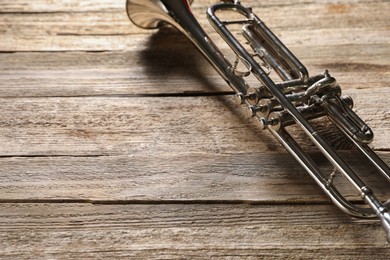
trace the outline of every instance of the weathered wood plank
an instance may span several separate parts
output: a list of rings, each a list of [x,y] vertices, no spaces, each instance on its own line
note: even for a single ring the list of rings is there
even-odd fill
[[[132,95],[174,93],[196,93],[232,91],[227,85],[198,52],[184,39],[180,37],[182,41],[176,53],[171,52],[172,48],[163,48],[159,47],[155,50],[146,50],[137,52],[77,53],[22,53],[0,54],[3,61],[0,65],[0,97],[6,97],[27,96],[31,97],[42,96],[79,96],[112,95]],[[177,59],[180,55],[184,59]]]
[[[263,151],[266,146],[255,141],[258,131],[251,127],[249,120],[245,120],[234,113],[239,113],[238,106],[233,104],[225,98],[209,97],[177,97],[125,98],[88,97],[84,98],[50,98],[2,99],[0,104],[1,116],[1,155],[107,155],[130,154],[141,151],[167,152],[177,148],[176,152],[182,151],[197,152],[212,151],[229,152],[233,151],[238,147],[247,144],[246,151]],[[199,133],[198,141],[193,139],[193,135]],[[245,136],[239,136],[242,131],[246,132]],[[232,104],[235,110],[228,110]],[[210,124],[211,117],[215,122]],[[221,110],[228,113],[220,113]],[[232,142],[224,142],[230,139]]]
[[[125,0],[118,1],[102,0],[98,1],[86,0],[82,2],[75,0],[58,1],[54,2],[50,0],[35,0],[34,2],[22,0],[15,0],[11,1],[4,1],[0,2],[0,7],[1,13],[42,12],[107,12],[124,8],[125,4]],[[249,6],[259,7],[263,8],[272,7],[276,9],[286,7],[290,8],[295,6],[305,7],[313,5],[328,5],[331,12],[336,13],[344,13],[348,11],[349,5],[358,4],[368,4],[367,6],[381,2],[386,3],[385,0],[380,1],[376,0],[347,0],[343,1],[343,4],[335,4],[333,0],[298,0],[268,1],[245,0],[245,4]],[[214,0],[195,0],[191,7],[195,10],[204,9],[217,1]]]
[[[84,157],[43,157],[21,158],[16,157],[0,159],[0,202],[26,201],[66,201],[70,202],[74,201],[134,203],[153,201],[162,203],[177,202],[187,203],[191,202],[208,203],[244,202],[257,203],[331,203],[302,167],[287,153],[244,153],[228,154],[206,153],[178,153],[173,150],[164,154],[151,150],[142,153],[125,156]],[[376,195],[385,200],[390,197],[388,182],[368,166],[367,162],[352,154],[342,153],[348,162],[359,172],[361,177],[374,190]],[[359,194],[339,175],[335,180],[336,185],[349,199],[359,199]],[[328,174],[332,173],[332,167],[324,164],[321,156],[315,153],[313,157]],[[390,153],[379,153],[386,163],[390,163]]]
[[[332,28],[336,31],[343,28],[348,28],[363,27],[369,30],[385,28],[389,25],[387,14],[390,8],[388,2],[384,1],[383,2],[361,3],[353,3],[333,4],[329,3],[321,4],[316,3],[306,4],[302,9],[302,5],[291,3],[289,5],[276,7],[272,6],[265,7],[254,3],[253,8],[265,22],[277,31],[282,32],[300,30],[327,28]],[[30,36],[43,35],[107,35],[145,33],[145,31],[131,24],[127,16],[124,3],[114,11],[104,9],[98,12],[85,11],[83,7],[78,6],[78,10],[74,12],[50,12],[46,9],[41,12],[0,13],[0,31],[2,34]],[[205,12],[207,8],[204,3],[198,3],[194,7],[193,11],[203,27],[211,29],[209,23],[206,18]],[[49,10],[53,7],[48,6]],[[67,7],[63,6],[63,10]],[[111,6],[107,4],[106,7]],[[306,21],[313,21],[309,23]],[[104,4],[99,2],[100,5]]]
[[[297,257],[307,259],[343,258],[352,259],[366,259],[368,255],[375,259],[387,259],[390,253],[390,249],[384,239],[384,233],[377,222],[368,222],[354,221],[330,206],[309,205],[305,206],[226,205],[204,204],[183,205],[115,205],[60,204],[0,204],[0,256],[6,258],[69,258],[136,257],[145,259],[156,258],[162,259],[203,257],[245,258],[250,257],[286,258]]]
[[[27,36],[5,35],[0,43],[0,51],[4,52],[29,51],[118,51],[139,50],[139,46],[143,46],[146,37],[123,35],[59,35],[55,36],[49,35]],[[333,46],[350,44],[352,42],[355,44],[384,44],[389,41],[390,35],[387,28],[383,28],[373,31],[362,28],[344,28],[340,29],[335,32],[332,27],[324,29],[311,29],[287,32],[282,34],[281,32],[277,33],[286,45],[290,47],[301,46]],[[215,39],[218,46],[222,41],[215,33],[211,33],[210,37]]]
[[[134,45],[134,37],[129,36],[138,33],[150,33],[136,27],[127,19],[123,0],[123,6],[114,12],[91,13],[46,13],[42,15],[38,13],[6,14],[0,15],[0,31],[3,35],[0,45],[0,51],[50,51],[87,50],[91,51],[126,50],[142,45],[142,41]],[[384,44],[389,42],[390,35],[388,30],[389,20],[386,15],[390,10],[390,4],[386,1],[366,3],[357,3],[353,0],[352,3],[338,4],[326,2],[322,5],[317,3],[313,4],[306,3],[306,7],[302,9],[302,4],[297,4],[290,3],[286,6],[273,6],[266,8],[254,5],[254,9],[258,10],[265,22],[269,23],[270,27],[276,29],[275,33],[280,36],[287,46],[310,46],[327,45],[360,44]],[[212,32],[204,14],[208,1],[195,4],[194,13],[208,32]],[[293,31],[291,27],[291,21],[294,21]],[[212,38],[218,38],[212,33]],[[80,6],[76,4],[76,8]]]
[[[234,153],[238,151],[251,152],[261,152],[277,148],[272,148],[276,142],[267,131],[261,133],[252,121],[247,119],[239,105],[235,104],[230,97],[194,97],[104,98],[89,97],[91,98],[37,98],[31,99],[5,98],[1,99],[0,108],[2,112],[0,116],[0,154],[4,156],[45,155],[107,155],[130,154],[144,150],[164,153],[173,150],[178,153],[183,152],[205,152]],[[389,116],[390,112],[386,102],[388,95],[388,89],[379,89],[374,92],[362,89],[355,92],[358,112],[371,126],[375,131],[377,138],[372,144],[373,148],[382,150],[389,149],[388,139],[390,124]],[[374,106],[372,100],[377,101]]]
[[[145,39],[146,43],[141,51],[90,53],[80,52],[72,53],[0,53],[0,97],[73,96],[155,94],[161,93],[218,92],[231,90],[228,86],[189,42],[178,34],[170,35],[165,34]],[[331,73],[338,81],[343,89],[356,88],[388,88],[390,64],[386,54],[389,48],[387,43],[380,45],[346,45],[335,48],[327,47],[297,47],[292,49],[309,70],[312,75],[322,73],[324,69],[329,69]],[[175,46],[168,43],[175,42]]]
[[[22,0],[15,0],[11,1],[0,1],[0,9],[2,13],[20,13],[24,12],[29,13],[34,12],[38,13],[57,12],[107,12],[124,8],[125,4],[125,0],[118,1],[106,0],[93,1],[93,0],[80,1],[74,0],[59,1],[43,0],[28,1]]]

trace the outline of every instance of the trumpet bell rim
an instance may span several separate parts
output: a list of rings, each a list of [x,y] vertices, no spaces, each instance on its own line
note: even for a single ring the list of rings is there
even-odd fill
[[[172,23],[173,21],[169,14],[169,12],[165,7],[161,0],[126,0],[126,9],[127,15],[131,22],[135,25],[141,28],[146,29],[157,29],[161,27],[163,21],[167,22]],[[193,0],[183,0],[189,7],[193,2]]]

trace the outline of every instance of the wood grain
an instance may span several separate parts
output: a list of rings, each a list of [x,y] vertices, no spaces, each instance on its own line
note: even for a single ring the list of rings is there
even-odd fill
[[[2,58],[0,65],[0,97],[79,96],[89,96],[128,95],[174,93],[212,93],[230,91],[227,85],[188,41],[178,34],[169,35],[165,33],[152,38],[147,45],[143,51],[110,52],[96,53],[75,52],[43,53],[26,53],[22,52],[0,54]],[[293,52],[302,60],[313,75],[321,73],[327,68],[333,76],[337,78],[343,90],[354,88],[382,88],[385,92],[388,88],[390,62],[386,54],[389,50],[388,43],[379,45],[364,45],[360,46],[352,45],[339,46],[331,51],[328,47],[296,47]],[[176,42],[178,46],[166,45],[165,41]],[[176,57],[188,57],[185,59],[176,59]]]
[[[164,153],[158,152],[151,153],[139,152],[125,156],[81,156],[13,157],[0,159],[2,170],[0,177],[0,202],[56,201],[117,202],[182,202],[217,203],[232,202],[276,204],[321,203],[331,203],[328,199],[302,167],[288,154],[280,152],[276,153],[238,153],[234,154],[204,153],[178,152],[173,149]],[[367,162],[354,155],[343,152],[344,158],[359,172],[361,177],[376,191],[376,195],[383,199],[390,197],[387,180],[378,177],[377,173],[367,166]],[[335,179],[335,183],[345,196],[353,200],[359,200],[359,194],[340,175]],[[318,154],[313,154],[314,160],[320,164],[322,169],[329,174],[333,171],[332,167],[323,163],[324,159]],[[390,163],[389,153],[380,153],[386,162]]]
[[[100,258],[104,257],[115,258],[157,258],[162,259],[219,257],[228,258],[280,258],[329,259],[327,257],[349,259],[365,259],[368,255],[376,259],[386,259],[390,252],[388,245],[382,238],[382,229],[374,223],[353,221],[331,207],[318,205],[302,206],[229,205],[211,204],[136,205],[40,204],[1,204],[0,247],[6,248],[0,252],[1,257],[23,258],[27,257],[38,258]]]
[[[276,142],[268,132],[261,132],[252,121],[245,116],[243,110],[233,102],[231,97],[189,97],[138,97],[130,98],[112,97],[18,98],[4,98],[0,104],[0,108],[3,112],[0,121],[0,140],[3,145],[0,150],[3,155],[13,156],[34,155],[95,155],[107,155],[130,154],[143,150],[148,154],[167,152],[171,149],[178,152],[195,152],[210,151],[222,153],[245,153],[271,151],[275,150]],[[387,89],[379,89],[374,94],[366,90],[356,91],[356,102],[360,101],[358,112],[366,119],[377,134],[377,138],[372,145],[377,149],[389,150],[388,135],[390,110],[385,105]],[[375,98],[381,101],[370,107],[368,102],[370,97]],[[194,135],[198,136],[195,140],[190,137]]]
[[[151,33],[132,25],[126,16],[124,0],[115,4],[114,10],[110,10],[112,4],[107,5],[110,11],[104,9],[96,13],[91,10],[101,8],[105,3],[86,3],[87,9],[79,8],[79,3],[72,6],[81,11],[75,12],[67,7],[74,3],[61,5],[38,1],[37,8],[46,3],[48,10],[41,19],[39,14],[43,11],[35,11],[31,13],[22,10],[27,7],[16,5],[11,8],[20,9],[20,14],[13,11],[10,15],[5,12],[0,15],[0,30],[3,34],[3,39],[0,43],[0,49],[6,51],[126,51],[145,46],[145,37],[136,37]],[[288,2],[281,6],[262,6],[255,2],[251,1],[252,6],[257,10],[266,23],[270,23],[287,46],[314,46],[355,44],[385,44],[389,42],[390,35],[387,27],[388,23],[387,15],[390,10],[390,5],[385,1],[372,1],[357,3],[353,1],[340,5],[327,1],[323,3],[305,3],[306,7],[302,9],[302,3],[294,3]],[[204,14],[205,2],[200,1],[194,8],[194,13],[201,23],[211,34],[211,38],[220,40],[210,28]],[[64,8],[63,12],[53,11],[59,8]],[[294,26],[292,31],[290,21],[294,21]],[[311,22],[307,22],[308,18]]]
[[[125,13],[125,1],[101,0],[97,1],[3,0],[0,6],[0,258],[30,259],[139,258],[144,259],[220,258],[387,259],[390,253],[382,228],[378,222],[352,219],[336,209],[311,178],[268,132],[261,132],[233,100],[230,89],[185,37],[171,28],[146,31],[131,24]],[[382,0],[347,0],[339,3],[332,0],[266,1],[245,0],[244,4],[249,5],[314,75],[329,69],[345,93],[353,97],[356,112],[374,129],[375,139],[371,147],[390,165],[390,118],[389,99],[390,2]],[[320,132],[326,135],[382,200],[390,198],[389,183],[380,177],[353,151],[345,149],[348,145],[334,133],[326,121],[315,121]],[[226,52],[227,47],[210,27],[204,13],[213,0],[197,0],[192,5],[193,13],[215,42]],[[332,169],[320,154],[294,126],[291,131],[323,170],[330,173]],[[343,194],[355,202],[360,203],[358,195],[340,175],[335,180]]]

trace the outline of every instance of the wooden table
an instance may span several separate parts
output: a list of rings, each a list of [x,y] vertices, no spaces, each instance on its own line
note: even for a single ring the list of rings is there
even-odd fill
[[[233,100],[230,89],[185,38],[174,30],[146,31],[133,26],[126,16],[125,1],[103,0],[97,1],[1,0],[0,8],[0,257],[5,258],[101,258],[105,257],[174,258],[216,257],[237,258],[311,258],[389,259],[390,248],[379,222],[351,219],[334,206],[309,176],[269,133],[260,131]],[[390,87],[390,1],[346,1],[337,4],[332,1],[241,1],[251,6],[307,67],[313,76],[328,68],[345,92],[354,98],[356,110],[374,130],[376,137],[371,145],[386,162],[390,164]],[[193,3],[193,12],[212,37],[216,38],[205,18],[205,8],[214,1],[200,0]],[[379,197],[389,198],[389,183],[366,170],[364,175],[372,182],[379,180]],[[349,150],[345,154],[359,169],[366,165]],[[357,198],[351,186],[341,185],[349,198]],[[322,161],[311,145],[307,147],[318,162]]]

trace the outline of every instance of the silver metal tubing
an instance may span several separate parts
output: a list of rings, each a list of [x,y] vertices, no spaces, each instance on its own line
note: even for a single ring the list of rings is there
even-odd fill
[[[334,78],[330,76],[327,70],[322,74],[310,78],[307,70],[302,64],[261,20],[253,13],[251,8],[244,7],[238,0],[225,0],[211,6],[207,12],[207,16],[212,26],[226,42],[236,55],[236,59],[233,63],[226,59],[224,54],[212,41],[196,20],[190,9],[191,0],[127,0],[127,12],[130,19],[133,23],[143,28],[158,28],[166,24],[172,25],[187,36],[235,92],[239,103],[246,105],[250,116],[259,118],[261,129],[268,129],[314,179],[321,188],[340,209],[355,217],[368,218],[377,217],[381,221],[390,243],[390,217],[389,212],[390,202],[383,203],[376,197],[374,193],[352,169],[336,151],[319,133],[308,120],[327,116],[340,130],[385,177],[390,181],[390,169],[367,144],[373,140],[373,133],[363,120],[352,111],[353,102],[350,97],[341,96],[341,89]],[[335,170],[327,177],[289,134],[285,128],[293,124],[299,126],[311,141],[333,166]],[[333,183],[333,178],[336,172],[341,173],[349,182],[366,203],[369,209],[352,203],[342,196]],[[243,37],[250,43],[244,46],[230,31],[230,26],[241,26]],[[239,13],[240,18],[226,21],[219,19],[219,14],[227,11]],[[252,74],[260,82],[260,87],[252,87],[244,78]],[[274,71],[282,81],[275,83],[268,74]],[[260,59],[270,71],[266,72],[256,59]],[[239,63],[243,64],[247,70],[242,72],[237,69]]]

